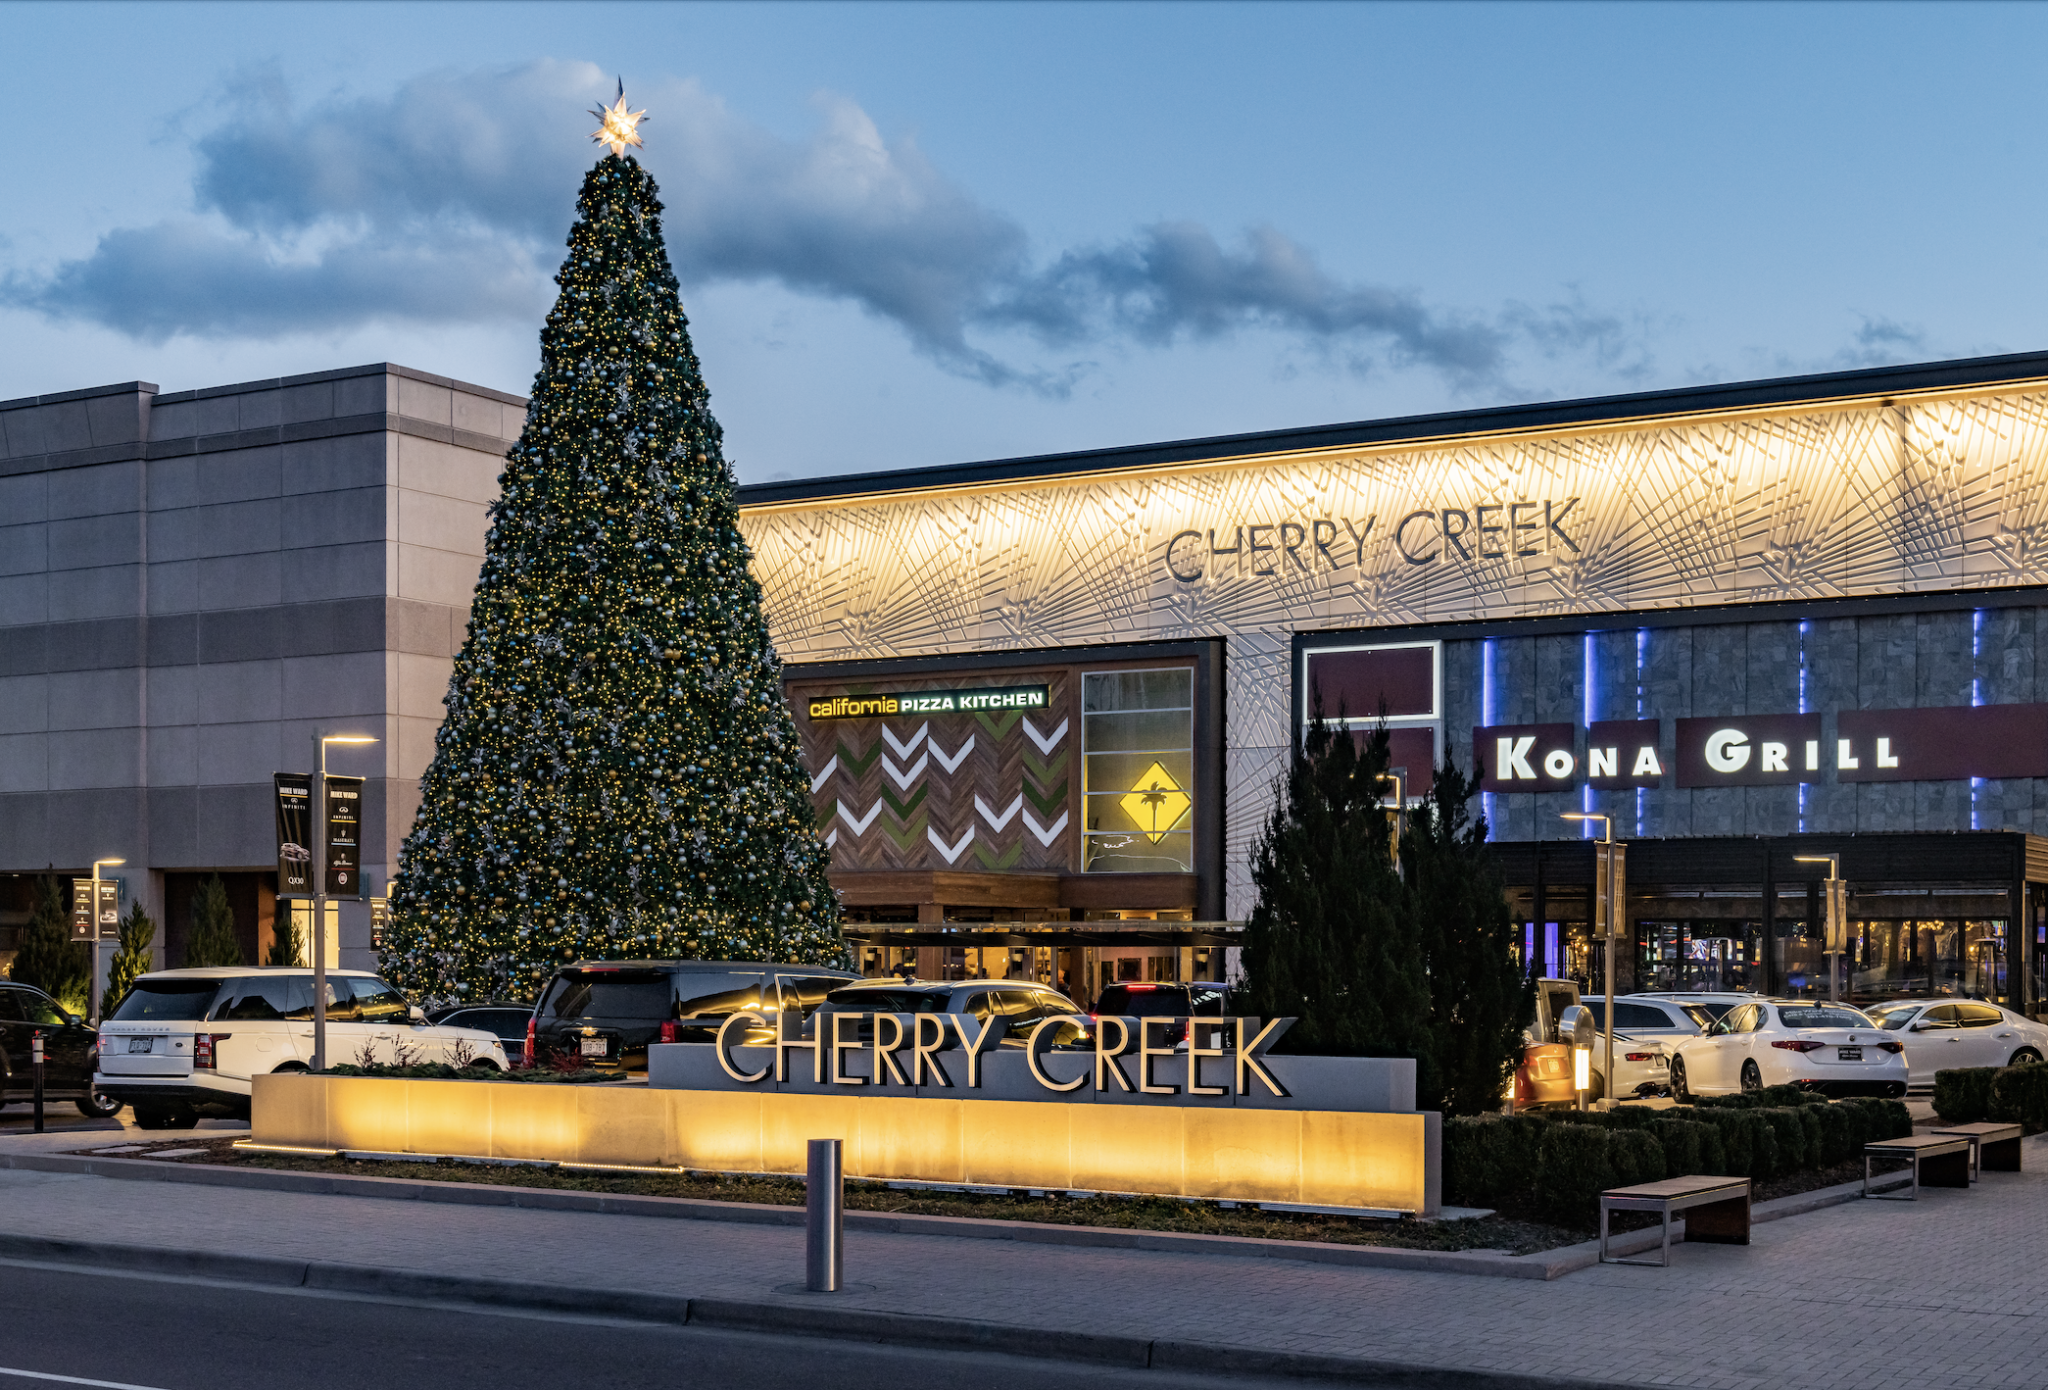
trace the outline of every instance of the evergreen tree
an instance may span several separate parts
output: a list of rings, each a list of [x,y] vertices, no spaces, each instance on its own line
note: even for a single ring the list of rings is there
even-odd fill
[[[1281,1050],[1326,1055],[1413,1057],[1418,1061],[1418,1094],[1433,1094],[1428,985],[1404,885],[1392,865],[1391,818],[1381,803],[1388,794],[1389,739],[1383,724],[1360,743],[1348,730],[1328,724],[1318,706],[1302,747],[1293,753],[1281,797],[1253,854],[1252,876],[1258,897],[1246,926],[1243,954],[1250,1014],[1298,1017]]]
[[[236,931],[235,922],[222,879],[216,874],[203,883],[193,901],[193,924],[186,943],[184,966],[188,967],[239,966],[245,964]]]
[[[446,698],[447,714],[394,882],[383,963],[398,984],[425,998],[530,996],[560,963],[581,957],[728,958],[842,963],[846,956],[800,752],[737,514],[736,492],[663,243],[655,184],[632,157],[602,157],[584,180],[522,436],[507,457],[466,638]]]
[[[55,999],[82,997],[86,990],[90,974],[89,948],[85,943],[72,941],[69,909],[62,881],[51,875],[39,876],[35,886],[32,912],[10,971],[12,980],[38,988]]]
[[[308,964],[302,953],[302,933],[296,917],[290,909],[290,904],[281,902],[279,913],[274,922],[272,943],[263,964],[272,967],[297,967]]]
[[[1479,1114],[1497,1109],[1522,1048],[1521,1033],[1534,1016],[1534,981],[1523,974],[1511,955],[1515,931],[1500,871],[1487,846],[1487,822],[1471,814],[1470,803],[1479,790],[1477,774],[1469,778],[1447,757],[1422,805],[1411,814],[1402,852],[1411,905],[1428,972],[1434,1086],[1419,1091],[1418,1105],[1448,1114]]]
[[[119,926],[119,947],[109,965],[109,976],[102,1009],[102,1016],[110,1014],[137,979],[151,968],[152,948],[157,926],[137,900]]]

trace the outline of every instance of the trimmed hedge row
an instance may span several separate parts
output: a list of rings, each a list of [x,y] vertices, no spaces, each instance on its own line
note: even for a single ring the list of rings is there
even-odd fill
[[[2048,1131],[2048,1064],[2031,1064],[2014,1067],[1951,1069],[1936,1072],[1933,1100],[1934,1109],[1944,1122],[1956,1124],[1990,1121],[2022,1124],[2028,1134]]]
[[[1760,1180],[1832,1166],[1858,1154],[1866,1142],[1911,1134],[1912,1122],[1904,1103],[1894,1100],[1857,1099],[1829,1102],[1800,1092],[1797,1104],[1758,1104],[1750,1097],[1722,1098],[1739,1103],[1653,1109],[1629,1106],[1606,1112],[1550,1112],[1537,1115],[1457,1117],[1445,1120],[1443,1135],[1444,1198],[1450,1204],[1487,1207],[1578,1226],[1596,1218],[1601,1191],[1683,1174],[1747,1176]]]

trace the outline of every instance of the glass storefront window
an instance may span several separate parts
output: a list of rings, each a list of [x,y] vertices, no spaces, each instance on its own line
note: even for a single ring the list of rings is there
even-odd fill
[[[1083,674],[1084,869],[1098,872],[1193,872],[1194,773],[1192,727],[1193,670],[1182,667],[1133,671],[1095,672]]]

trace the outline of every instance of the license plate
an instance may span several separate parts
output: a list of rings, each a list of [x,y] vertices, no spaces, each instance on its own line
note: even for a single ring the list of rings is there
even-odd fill
[[[149,1038],[131,1038],[127,1040],[126,1051],[131,1054],[148,1053],[152,1050],[153,1040]]]
[[[1863,1059],[1863,1051],[1861,1047],[1840,1047],[1838,1051],[1839,1060],[1846,1061],[1859,1061]]]
[[[580,1042],[580,1054],[585,1057],[602,1057],[608,1054],[608,1045],[607,1040],[600,1038],[582,1038]]]

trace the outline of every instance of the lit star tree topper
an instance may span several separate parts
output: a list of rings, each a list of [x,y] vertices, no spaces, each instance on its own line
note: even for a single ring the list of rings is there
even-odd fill
[[[645,111],[629,112],[623,94],[623,78],[618,80],[617,96],[613,105],[594,108],[590,114],[600,119],[601,128],[590,136],[595,143],[608,145],[613,156],[622,156],[627,146],[645,147],[637,129],[638,125],[648,117]]]
[[[463,648],[456,660],[433,758],[421,781],[419,809],[394,877],[382,965],[408,990],[428,998],[532,997],[558,965],[581,958],[708,958],[841,964],[847,957],[797,738],[737,513],[736,490],[662,239],[656,184],[622,146],[640,142],[621,92],[599,137],[612,147],[585,176],[522,434],[507,456]]]

